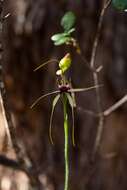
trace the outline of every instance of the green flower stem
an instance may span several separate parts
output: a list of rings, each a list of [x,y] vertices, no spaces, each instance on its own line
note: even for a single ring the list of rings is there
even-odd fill
[[[63,94],[63,104],[64,118],[64,131],[65,139],[64,150],[65,164],[65,179],[64,190],[68,190],[69,175],[69,162],[68,147],[68,120],[67,105],[67,98],[65,94]]]

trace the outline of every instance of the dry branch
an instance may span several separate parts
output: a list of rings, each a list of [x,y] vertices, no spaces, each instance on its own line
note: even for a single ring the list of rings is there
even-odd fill
[[[111,0],[107,0],[109,1],[105,1],[102,9],[100,15],[96,33],[93,45],[91,57],[90,64],[91,69],[94,71],[93,74],[94,86],[96,86],[96,97],[97,107],[98,113],[102,113],[101,95],[99,87],[98,88],[99,82],[99,73],[96,68],[95,64],[97,51],[99,40],[99,39],[101,32],[103,22],[105,13],[111,2]],[[103,114],[100,114],[99,117],[99,122],[98,126],[97,133],[95,141],[94,150],[94,154],[92,155],[95,155],[96,151],[97,151],[100,144],[100,142],[102,134],[104,122],[104,118]]]
[[[118,101],[110,107],[103,112],[103,115],[106,116],[110,115],[111,113],[115,111],[125,103],[127,102],[127,95],[126,95]]]

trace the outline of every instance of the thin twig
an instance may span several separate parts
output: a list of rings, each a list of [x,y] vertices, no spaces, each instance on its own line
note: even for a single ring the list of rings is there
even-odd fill
[[[107,0],[109,1],[104,2],[104,5],[101,11],[98,24],[97,29],[97,30],[94,41],[92,51],[90,63],[90,66],[93,71],[96,71],[96,67],[95,64],[97,51],[99,40],[99,39],[101,32],[103,22],[105,13],[111,2],[111,0]],[[98,87],[99,83],[99,79],[98,72],[93,72],[94,87],[95,85],[96,87],[96,93],[97,107],[98,113],[102,113],[102,109],[101,98],[100,89]],[[104,122],[104,118],[103,114],[99,116],[99,122],[97,131],[97,135],[95,140],[94,151],[94,156],[96,152],[97,151],[100,144],[100,142],[102,134]]]
[[[77,110],[84,113],[94,117],[98,117],[98,114],[97,114],[93,111],[85,109],[79,106],[76,106],[76,110]]]
[[[104,18],[105,13],[111,2],[111,0],[109,0],[106,2],[105,0],[104,5],[101,11],[98,24],[97,29],[97,30],[94,41],[92,51],[91,59],[90,64],[91,68],[93,68],[94,70],[95,66],[95,62],[98,45],[99,39],[101,33],[99,32],[101,31]]]
[[[118,101],[110,107],[103,112],[103,115],[106,116],[110,115],[111,113],[115,111],[125,103],[127,102],[127,95],[126,95]]]

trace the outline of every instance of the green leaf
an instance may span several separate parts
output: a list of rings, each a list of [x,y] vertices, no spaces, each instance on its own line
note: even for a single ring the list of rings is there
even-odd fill
[[[118,9],[119,10],[123,11],[127,9],[127,0],[113,0],[112,2],[114,7]]]
[[[53,41],[58,41],[67,36],[69,35],[66,33],[59,33],[54,35],[51,37],[52,42]]]
[[[76,18],[73,12],[70,11],[68,12],[62,17],[61,22],[61,26],[65,29],[63,30],[68,31],[74,26],[76,19]]]
[[[70,37],[63,37],[53,43],[56,45],[61,45],[66,43],[70,41]]]
[[[53,145],[54,143],[53,144],[52,134],[52,122],[54,110],[57,103],[60,97],[60,94],[58,94],[53,100],[51,113],[50,117],[50,121],[49,134],[50,140]]]
[[[69,34],[69,35],[75,31],[75,28],[70,29],[67,33]]]

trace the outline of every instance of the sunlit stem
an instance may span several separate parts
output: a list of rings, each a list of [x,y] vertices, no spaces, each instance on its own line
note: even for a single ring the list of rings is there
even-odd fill
[[[67,98],[65,94],[63,94],[63,104],[64,118],[64,129],[65,141],[64,150],[65,164],[65,179],[64,190],[68,190],[69,175],[69,161],[68,146],[68,120],[67,105]]]

